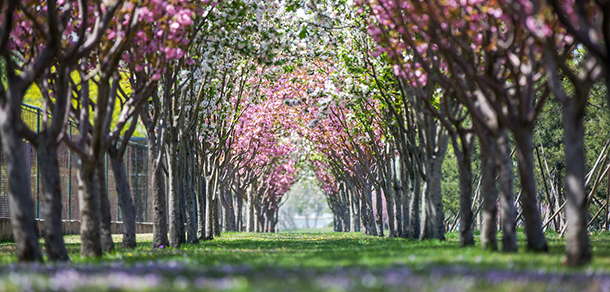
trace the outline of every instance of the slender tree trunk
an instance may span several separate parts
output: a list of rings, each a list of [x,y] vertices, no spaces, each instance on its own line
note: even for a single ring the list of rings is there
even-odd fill
[[[500,202],[500,215],[501,221],[503,252],[514,252],[518,250],[516,235],[516,219],[517,213],[515,209],[515,202],[513,188],[513,163],[510,154],[510,148],[507,131],[503,130],[501,134],[496,139],[496,146],[498,173],[498,179]],[[527,212],[536,212],[538,215],[535,193],[534,194],[534,201],[533,210],[524,210]],[[542,233],[539,215],[538,216],[538,229]],[[531,179],[534,179],[532,167]],[[530,157],[532,150],[530,146]],[[542,235],[543,241],[544,236]]]
[[[384,191],[384,195],[387,193],[386,197],[385,195],[387,213],[389,233],[388,236],[391,237],[397,237],[395,225],[394,206],[394,199],[395,195],[393,194],[393,190],[391,184],[389,184],[389,187]]]
[[[222,208],[222,212],[224,224],[223,225],[224,231],[235,231],[235,221],[234,210],[232,202],[233,202],[232,193],[226,185],[223,185],[221,188],[220,200]]]
[[[410,227],[409,198],[409,188],[410,190],[409,181],[410,181],[407,169],[406,168],[406,162],[401,158],[401,184],[402,192],[401,190],[402,210],[402,231],[401,238],[410,238],[412,233]]]
[[[373,208],[372,195],[372,191],[371,186],[368,182],[363,193],[363,202],[366,202],[361,206],[364,207],[363,212],[366,218],[367,226],[366,230],[366,234],[371,235],[378,236],[378,231],[375,222],[375,218]]]
[[[161,166],[161,161],[154,161],[153,154],[150,154],[149,166],[153,169],[151,180],[154,213],[153,214],[153,242],[152,244],[154,248],[159,248],[169,246],[167,216],[167,210],[164,175]]]
[[[102,248],[100,238],[100,203],[98,186],[96,186],[95,171],[95,166],[90,163],[84,165],[81,159],[81,164],[77,172],[80,214],[81,225],[80,229],[81,237],[81,256],[86,257],[100,257],[102,254]]]
[[[343,205],[342,203],[343,209],[342,207],[343,213],[342,212],[343,223],[343,231],[346,232],[350,231],[351,225],[351,218],[352,214],[351,209],[352,203],[348,192],[343,183],[342,186],[340,190],[340,194],[342,199]]]
[[[398,237],[403,237],[403,221],[404,219],[402,211],[403,211],[403,197],[404,193],[402,187],[401,187],[396,188],[395,186],[394,193],[394,197],[393,195],[394,202],[393,207],[394,205],[394,219],[393,217],[395,229],[396,234],[394,235]]]
[[[353,232],[359,232],[361,223],[360,222],[360,210],[359,201],[357,195],[354,191],[353,189],[348,189],[348,195],[350,199],[351,204],[350,205],[351,210],[350,214],[351,230]]]
[[[384,236],[384,232],[383,211],[383,201],[382,194],[380,188],[377,187],[375,191],[376,198],[376,202],[375,206],[376,210],[376,216],[375,220],[377,225],[378,232],[377,233],[378,236],[382,237]]]
[[[44,235],[46,252],[49,260],[54,261],[69,261],[69,257],[64,243],[62,225],[62,217],[61,219],[62,209],[61,183],[57,150],[57,142],[45,138],[38,144],[37,153],[41,172],[44,206]]]
[[[214,208],[215,210],[214,201],[214,197],[216,190],[215,186],[216,182],[215,179],[216,175],[214,172],[207,182],[207,186],[206,199],[206,218],[205,222],[206,226],[205,230],[206,234],[205,239],[208,240],[212,240],[214,237],[214,213],[215,215]]]
[[[469,145],[465,145],[458,160],[459,173],[460,189],[460,246],[470,246],[474,245],[474,239],[472,227],[473,223],[472,201],[472,175],[471,154]]]
[[[31,196],[30,185],[30,169],[26,167],[26,156],[23,140],[14,126],[19,116],[20,111],[12,111],[9,109],[0,111],[0,136],[6,154],[7,164],[7,170],[9,185],[9,196],[11,215],[11,224],[16,247],[16,253],[19,261],[42,261],[42,256],[39,245],[37,233],[33,203]]]
[[[482,209],[481,244],[484,249],[497,250],[497,223],[496,219],[497,213],[497,206],[496,204],[498,195],[495,180],[496,166],[494,156],[495,151],[492,146],[492,143],[486,143],[490,146],[487,148],[481,146],[481,159],[482,191],[483,205]]]
[[[185,193],[184,192],[186,204],[185,209],[187,232],[187,236],[186,243],[199,243],[199,240],[197,236],[197,231],[198,227],[197,222],[197,216],[196,193],[194,167],[194,156],[192,150],[185,151],[185,159],[182,163],[184,166],[184,176],[186,176]],[[186,141],[185,146],[191,148],[195,148],[191,144],[192,138],[189,137]],[[190,145],[190,147],[186,145]]]
[[[395,221],[396,219],[394,215],[395,210],[394,209],[395,198],[396,196],[394,185],[394,174],[395,172],[393,168],[394,165],[391,157],[386,163],[386,176],[384,180],[385,184],[384,193],[386,204],[388,224],[388,237],[397,237],[397,233],[395,227]]]
[[[241,194],[236,194],[236,216],[237,216],[236,220],[237,228],[236,230],[242,232],[240,231],[244,231],[243,228],[243,193]]]
[[[198,205],[198,227],[199,231],[198,232],[200,240],[206,240],[206,209],[207,185],[205,177],[202,177],[200,183],[200,191],[197,197]]]
[[[569,266],[577,266],[585,264],[591,261],[592,257],[587,230],[588,220],[587,215],[587,197],[584,186],[585,169],[584,162],[584,125],[583,121],[584,111],[584,103],[579,100],[574,102],[577,97],[570,101],[566,101],[563,108],[564,144],[566,171],[566,195],[567,199],[566,208],[566,218],[568,222],[566,248],[566,261]]]
[[[410,208],[409,215],[409,227],[411,234],[411,238],[416,238],[419,236],[421,223],[420,218],[421,192],[421,178],[418,174],[412,177],[412,182],[410,191],[411,193],[411,199],[409,207]]]
[[[254,203],[255,193],[254,189],[256,189],[252,186],[251,186],[248,192],[247,211],[248,216],[247,217],[247,232],[255,232],[255,210]]]
[[[135,249],[137,245],[136,240],[136,220],[135,207],[132,199],[131,192],[127,175],[125,162],[123,156],[117,155],[108,155],[113,172],[116,186],[118,201],[121,211],[123,223],[123,236],[122,245],[124,249]]]
[[[445,239],[444,234],[444,218],[442,200],[441,187],[442,165],[445,153],[447,142],[445,138],[444,146],[440,146],[438,151],[435,156],[430,158],[427,164],[426,179],[426,189],[424,201],[426,208],[423,208],[425,221],[422,225],[426,228],[421,231],[420,239],[428,239],[433,238],[443,240]]]
[[[214,200],[213,207],[214,205],[213,212],[214,213],[213,220],[213,226],[214,236],[220,236],[221,234],[220,220],[221,208],[219,193],[215,193],[213,202]]]
[[[180,204],[181,200],[180,191],[180,179],[178,165],[178,153],[176,153],[178,146],[176,139],[172,139],[172,134],[168,133],[170,140],[167,145],[168,168],[169,182],[169,238],[170,246],[175,248],[179,247],[181,243],[180,224],[183,224],[181,218],[181,211]]]
[[[179,237],[180,241],[178,242],[181,244],[186,243],[186,207],[185,192],[184,190],[186,182],[186,179],[183,179],[183,174],[181,170],[180,178],[179,197],[180,199],[178,208],[179,212],[179,224],[177,224]]]
[[[520,199],[525,221],[525,230],[527,237],[527,246],[528,250],[548,252],[548,248],[542,227],[542,222],[538,205],[536,189],[536,184],[534,170],[533,145],[533,136],[531,130],[524,130],[515,137],[517,148],[517,154],[519,165],[520,180],[523,191]],[[513,251],[517,251],[516,242],[515,238],[515,246]]]
[[[114,251],[115,247],[112,239],[111,220],[110,204],[108,196],[107,185],[106,186],[105,164],[103,160],[100,160],[97,165],[96,171],[97,183],[99,187],[100,211],[100,237],[102,249],[105,252],[109,252]]]

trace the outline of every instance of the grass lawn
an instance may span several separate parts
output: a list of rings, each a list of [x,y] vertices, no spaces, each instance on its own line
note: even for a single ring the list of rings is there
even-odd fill
[[[554,234],[547,234],[551,251],[547,254],[530,253],[523,250],[514,254],[484,251],[479,247],[457,248],[457,234],[448,234],[447,241],[419,241],[389,238],[377,238],[355,233],[318,232],[309,229],[305,232],[292,231],[275,234],[226,233],[213,241],[184,245],[177,249],[151,249],[151,235],[137,235],[139,249],[123,251],[120,247],[116,253],[106,255],[100,259],[80,259],[79,254],[79,236],[65,236],[72,259],[72,264],[18,264],[13,254],[14,246],[11,242],[0,243],[0,291],[108,291],[328,291],[526,291],[610,291],[610,233],[592,233],[594,263],[582,268],[572,269],[562,266],[564,243]],[[524,246],[524,240],[520,237],[520,246]]]

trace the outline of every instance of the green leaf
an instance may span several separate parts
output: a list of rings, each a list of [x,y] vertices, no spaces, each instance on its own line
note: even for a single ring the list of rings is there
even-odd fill
[[[298,35],[300,39],[302,39],[308,36],[307,30],[305,26],[304,28],[302,28]]]

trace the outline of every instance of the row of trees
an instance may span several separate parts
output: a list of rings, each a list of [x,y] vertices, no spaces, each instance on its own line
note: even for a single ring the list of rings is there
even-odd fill
[[[110,233],[110,211],[102,159],[107,152],[115,177],[119,203],[124,221],[123,248],[135,248],[135,212],[125,166],[124,155],[128,141],[141,123],[148,137],[150,181],[154,207],[154,247],[171,246],[212,238],[221,232],[221,222],[225,230],[272,231],[277,223],[277,212],[281,199],[296,175],[297,156],[290,155],[294,149],[285,133],[276,132],[287,124],[277,112],[283,101],[260,90],[263,83],[271,84],[276,77],[264,68],[273,62],[279,62],[276,53],[291,49],[278,25],[289,16],[277,3],[252,1],[95,1],[0,1],[0,40],[2,86],[0,92],[0,134],[7,156],[13,231],[19,259],[24,261],[43,260],[38,242],[28,181],[30,175],[25,165],[23,139],[27,139],[36,147],[41,169],[45,211],[45,243],[48,260],[69,261],[62,235],[60,178],[58,169],[57,146],[64,142],[79,159],[78,181],[81,228],[81,255],[95,257],[115,248]],[[44,115],[41,132],[33,133],[21,119],[21,105],[24,95],[34,87],[40,89]],[[66,136],[66,125],[69,118],[78,124],[79,133]]]
[[[520,218],[524,222],[528,250],[547,251],[535,177],[533,134],[537,119],[549,98],[561,103],[564,134],[567,232],[566,259],[567,265],[580,265],[591,260],[587,230],[589,222],[588,207],[592,198],[585,190],[584,124],[583,119],[592,88],[601,81],[608,80],[608,16],[606,4],[593,1],[551,1],[547,3],[516,1],[453,1],[360,1],[354,27],[366,25],[373,42],[353,32],[346,43],[347,52],[339,56],[347,73],[334,75],[334,81],[342,87],[342,92],[351,92],[347,98],[337,95],[324,127],[336,141],[325,141],[322,145],[341,146],[347,153],[324,153],[318,175],[339,215],[347,212],[345,206],[354,205],[352,197],[359,198],[361,225],[373,235],[370,193],[373,189],[379,203],[385,195],[390,235],[415,236],[421,238],[444,238],[445,226],[441,188],[441,168],[449,140],[458,163],[460,190],[460,241],[462,245],[473,245],[473,181],[472,163],[473,143],[477,140],[480,157],[482,214],[481,241],[483,248],[497,249],[498,208],[502,235],[502,250],[517,251],[516,223]],[[515,203],[512,144],[518,164],[519,197]],[[358,192],[349,190],[356,183]],[[361,88],[373,84],[367,91]]]
[[[135,216],[123,159],[126,143],[141,122],[147,132],[154,208],[154,247],[171,246],[211,239],[223,230],[275,231],[282,199],[303,165],[312,166],[335,215],[335,229],[383,236],[385,223],[391,236],[444,239],[446,222],[442,190],[442,168],[448,147],[453,150],[459,169],[459,224],[461,245],[474,245],[473,208],[479,204],[482,213],[481,242],[483,248],[498,250],[497,229],[500,225],[503,251],[517,251],[516,229],[519,218],[524,221],[528,250],[547,251],[534,171],[533,130],[548,99],[562,106],[566,174],[567,264],[580,265],[591,260],[587,231],[589,197],[585,192],[583,117],[591,89],[608,79],[608,7],[595,1],[534,3],[519,1],[359,1],[288,2],[230,1],[122,1],[89,3],[76,1],[0,1],[0,49],[3,84],[0,94],[0,132],[8,158],[12,220],[19,260],[41,260],[29,194],[22,141],[24,137],[37,147],[43,178],[46,252],[50,260],[68,260],[61,233],[61,193],[57,168],[57,143],[65,143],[79,158],[79,198],[83,256],[98,256],[113,249],[102,156],[108,152],[115,176],[124,225],[123,247],[135,247]],[[21,102],[27,90],[35,85],[41,90],[45,115],[41,133],[32,133],[20,119]],[[64,134],[68,118],[78,123],[80,133],[71,140]],[[480,168],[480,197],[473,200],[475,178],[472,154]],[[515,201],[512,146],[518,163],[519,199]]]

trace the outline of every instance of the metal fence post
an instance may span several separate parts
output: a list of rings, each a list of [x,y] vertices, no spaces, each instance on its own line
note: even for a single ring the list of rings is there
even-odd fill
[[[145,176],[144,193],[145,197],[144,212],[144,222],[148,222],[147,218],[148,204],[148,185],[149,181],[148,172],[148,149],[147,146],[143,152],[145,153],[144,157],[144,161],[143,163],[145,171],[144,172]]]
[[[37,163],[36,172],[36,218],[40,218],[40,168],[39,164],[40,162],[38,154],[38,149],[36,149],[36,159]],[[36,109],[37,116],[36,129],[36,133],[40,133],[40,119],[41,111],[37,110]]]
[[[128,145],[126,149],[125,155],[124,160],[125,158],[126,175],[127,175],[128,184],[130,187],[131,189],[132,183],[130,177],[129,170],[130,172],[130,159],[129,155],[130,145]],[[134,211],[135,209],[135,203],[134,205]],[[127,140],[126,142],[128,143]],[[131,195],[131,192],[130,193]]]
[[[135,149],[136,150],[135,154],[135,168],[136,166],[135,173],[135,200],[137,208],[142,206],[139,206],[139,199],[138,201],[139,189],[138,179],[139,177],[139,170],[138,155],[140,151],[139,146],[136,146]],[[136,208],[136,210],[136,214],[139,215],[139,211],[138,213]],[[142,219],[140,218],[139,218],[140,220]]]
[[[68,151],[68,156],[69,160],[68,165],[68,219],[71,220],[72,218],[71,208],[72,180],[72,153]],[[68,125],[69,131],[69,138],[72,139],[72,127],[69,123]]]

